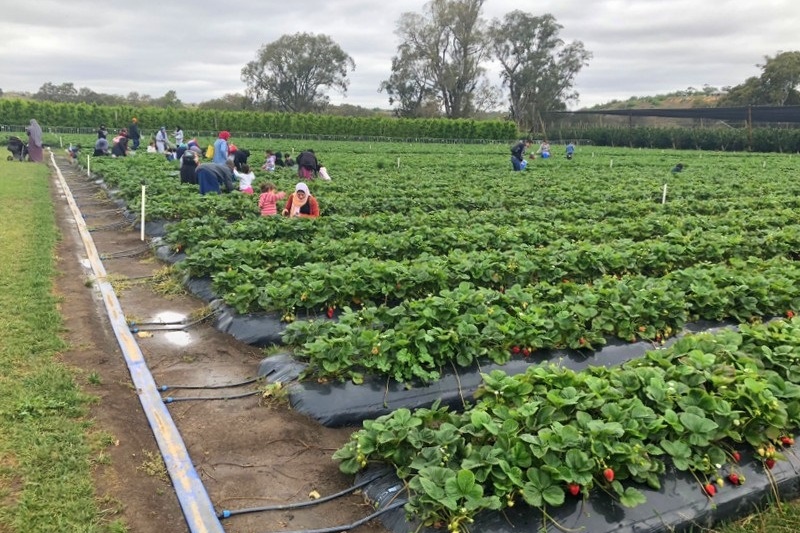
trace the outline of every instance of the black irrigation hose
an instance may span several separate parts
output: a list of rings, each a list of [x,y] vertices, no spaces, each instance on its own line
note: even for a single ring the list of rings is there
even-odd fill
[[[248,397],[256,394],[260,394],[262,392],[258,390],[236,395],[224,396],[216,396],[194,397],[186,397],[176,398],[170,397],[162,398],[162,401],[167,404],[182,401],[209,400],[227,400],[238,399]]]
[[[139,323],[133,322],[129,322],[129,327],[134,334],[141,330],[146,331],[159,331],[182,330],[193,326],[203,322],[209,318],[221,312],[221,310],[215,310],[191,322],[185,322],[181,321],[177,322],[143,322]],[[139,326],[146,326],[143,328]]]
[[[130,226],[133,224],[125,219],[121,221],[115,222],[100,226],[93,227],[88,229],[89,232],[108,230],[119,229],[125,226]]]
[[[118,252],[112,252],[100,255],[100,259],[109,259],[129,257],[134,257],[150,251],[150,245],[148,244],[141,248],[120,251]]]
[[[366,523],[389,511],[400,507],[406,504],[406,500],[398,500],[390,505],[371,514],[349,525],[335,526],[327,528],[308,530],[285,531],[280,533],[339,533],[349,531]]]
[[[126,210],[122,208],[117,208],[115,209],[108,209],[97,211],[93,213],[87,214],[82,213],[83,219],[87,218],[103,216],[107,214],[116,214],[121,213]]]
[[[223,519],[243,514],[258,512],[295,509],[312,506],[326,502],[348,494],[380,478],[387,476],[389,473],[383,472],[366,478],[348,488],[333,494],[313,500],[309,500],[287,504],[249,508],[234,510],[224,510],[217,513],[218,518]]]
[[[162,392],[167,390],[174,389],[194,390],[201,389],[214,389],[233,388],[246,385],[260,381],[264,379],[264,377],[255,377],[242,382],[230,384],[216,385],[196,385],[192,386],[188,385],[166,385],[158,386],[157,389]]]

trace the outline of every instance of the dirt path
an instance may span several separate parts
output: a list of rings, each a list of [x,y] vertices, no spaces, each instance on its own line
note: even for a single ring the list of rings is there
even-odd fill
[[[92,285],[85,252],[74,221],[59,189],[53,185],[53,196],[62,239],[57,251],[59,276],[56,282],[70,350],[63,354],[64,362],[80,370],[83,389],[99,398],[92,411],[96,431],[110,435],[116,444],[106,449],[109,459],[97,462],[96,489],[110,517],[122,517],[132,533],[189,531],[161,461],[156,444],[96,289]],[[267,506],[306,500],[313,490],[324,496],[347,488],[354,480],[340,473],[329,455],[346,440],[354,428],[330,429],[288,409],[285,404],[265,405],[259,394],[239,399],[176,401],[168,406],[207,492],[218,511]],[[80,207],[100,255],[130,251],[122,257],[104,259],[104,265],[127,318],[141,322],[159,319],[171,321],[202,312],[206,303],[186,295],[167,297],[156,294],[149,276],[165,266],[150,255],[130,256],[142,246],[138,231],[121,224],[124,219],[85,172],[57,155],[56,160]],[[158,386],[236,384],[254,376],[262,356],[260,350],[240,342],[204,323],[182,331],[158,331],[137,340]],[[270,532],[325,528],[354,522],[373,511],[360,494],[355,494],[307,509],[242,514],[222,521],[226,533]],[[164,394],[175,397],[228,396],[254,390],[254,385],[227,389],[174,390]],[[377,533],[387,531],[376,521],[352,530],[356,533]]]

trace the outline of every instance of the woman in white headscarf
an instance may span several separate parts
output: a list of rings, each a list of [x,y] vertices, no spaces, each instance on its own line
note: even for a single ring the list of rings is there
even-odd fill
[[[319,208],[317,200],[310,193],[308,186],[305,183],[301,182],[296,185],[295,191],[288,199],[282,212],[283,216],[309,218],[315,218],[319,217]]]
[[[30,119],[30,125],[25,129],[28,136],[28,148],[29,160],[37,162],[43,162],[42,130],[35,119]]]

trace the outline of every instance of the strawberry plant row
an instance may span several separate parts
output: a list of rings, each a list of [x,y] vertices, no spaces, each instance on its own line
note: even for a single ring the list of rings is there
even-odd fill
[[[305,375],[362,381],[364,373],[388,376],[400,382],[419,381],[426,383],[439,379],[439,368],[454,364],[465,367],[485,358],[501,365],[523,348],[530,352],[540,348],[590,348],[604,343],[606,335],[632,341],[638,338],[661,340],[690,321],[698,319],[719,320],[730,318],[746,321],[755,317],[781,315],[785,310],[800,308],[800,263],[778,258],[767,260],[733,260],[728,264],[700,265],[672,272],[661,278],[648,278],[643,276],[603,277],[586,284],[543,282],[527,287],[513,286],[503,292],[462,283],[457,288],[395,306],[364,307],[356,312],[346,307],[337,322],[317,320],[295,322],[286,328],[283,338],[308,365]]]
[[[763,228],[753,234],[743,234],[723,228],[684,235],[674,231],[657,240],[635,242],[625,239],[597,244],[560,239],[545,247],[519,246],[513,250],[465,251],[455,250],[446,255],[423,254],[403,261],[352,256],[333,262],[306,262],[298,265],[273,269],[259,268],[245,257],[229,270],[213,274],[215,291],[240,313],[261,310],[288,312],[298,309],[322,311],[344,305],[396,304],[403,300],[416,298],[452,287],[463,281],[499,290],[517,284],[522,286],[543,281],[552,283],[564,279],[583,284],[604,275],[640,274],[651,277],[663,276],[675,269],[684,268],[699,262],[715,263],[733,258],[793,256],[800,247],[800,226],[788,226],[779,229]],[[213,247],[207,254],[214,254],[218,249]]]
[[[548,507],[560,507],[570,498],[588,498],[597,490],[612,495],[626,508],[644,504],[645,498],[637,486],[661,487],[668,461],[679,471],[690,472],[698,482],[697,496],[710,498],[724,486],[735,488],[746,481],[737,468],[745,445],[752,447],[767,472],[794,441],[790,434],[800,428],[800,386],[794,383],[800,344],[800,319],[747,326],[738,331],[686,336],[667,349],[649,352],[647,356],[613,369],[594,367],[578,373],[554,366],[533,366],[525,373],[510,377],[498,370],[486,375],[471,407],[458,414],[440,406],[415,410],[399,409],[389,415],[367,421],[334,456],[343,472],[353,474],[369,466],[388,464],[409,491],[408,515],[427,526],[448,527],[448,531],[467,531],[475,516],[482,511],[501,511],[519,502],[538,508],[546,518]]]

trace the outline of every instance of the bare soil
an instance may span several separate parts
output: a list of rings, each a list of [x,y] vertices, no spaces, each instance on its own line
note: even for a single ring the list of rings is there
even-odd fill
[[[99,399],[91,409],[94,433],[111,435],[115,444],[102,451],[109,459],[98,461],[95,478],[97,495],[110,520],[121,517],[133,533],[189,531],[164,467],[156,443],[95,286],[75,220],[54,178],[52,191],[61,238],[57,253],[59,275],[56,281],[69,349],[62,354],[64,362],[78,369],[80,386]],[[290,409],[285,402],[267,402],[258,394],[239,399],[178,401],[167,405],[217,512],[306,501],[313,490],[324,496],[352,486],[353,478],[340,473],[331,455],[356,428],[329,429]],[[163,296],[155,291],[150,275],[166,266],[148,253],[131,255],[143,247],[138,230],[122,225],[123,217],[107,199],[102,189],[77,166],[71,166],[64,156],[55,158],[82,212],[100,255],[131,251],[103,262],[127,319],[136,321],[175,320],[202,313],[207,304],[189,295]],[[206,321],[183,331],[156,331],[137,339],[157,385],[215,385],[239,383],[255,376],[263,352],[216,330]],[[374,511],[359,492],[327,503],[298,510],[249,513],[222,520],[227,533],[270,532],[325,528],[354,522]],[[243,387],[215,390],[175,390],[164,394],[176,397],[219,397],[255,390],[256,384]],[[376,533],[388,531],[376,520],[354,529],[353,533]]]

